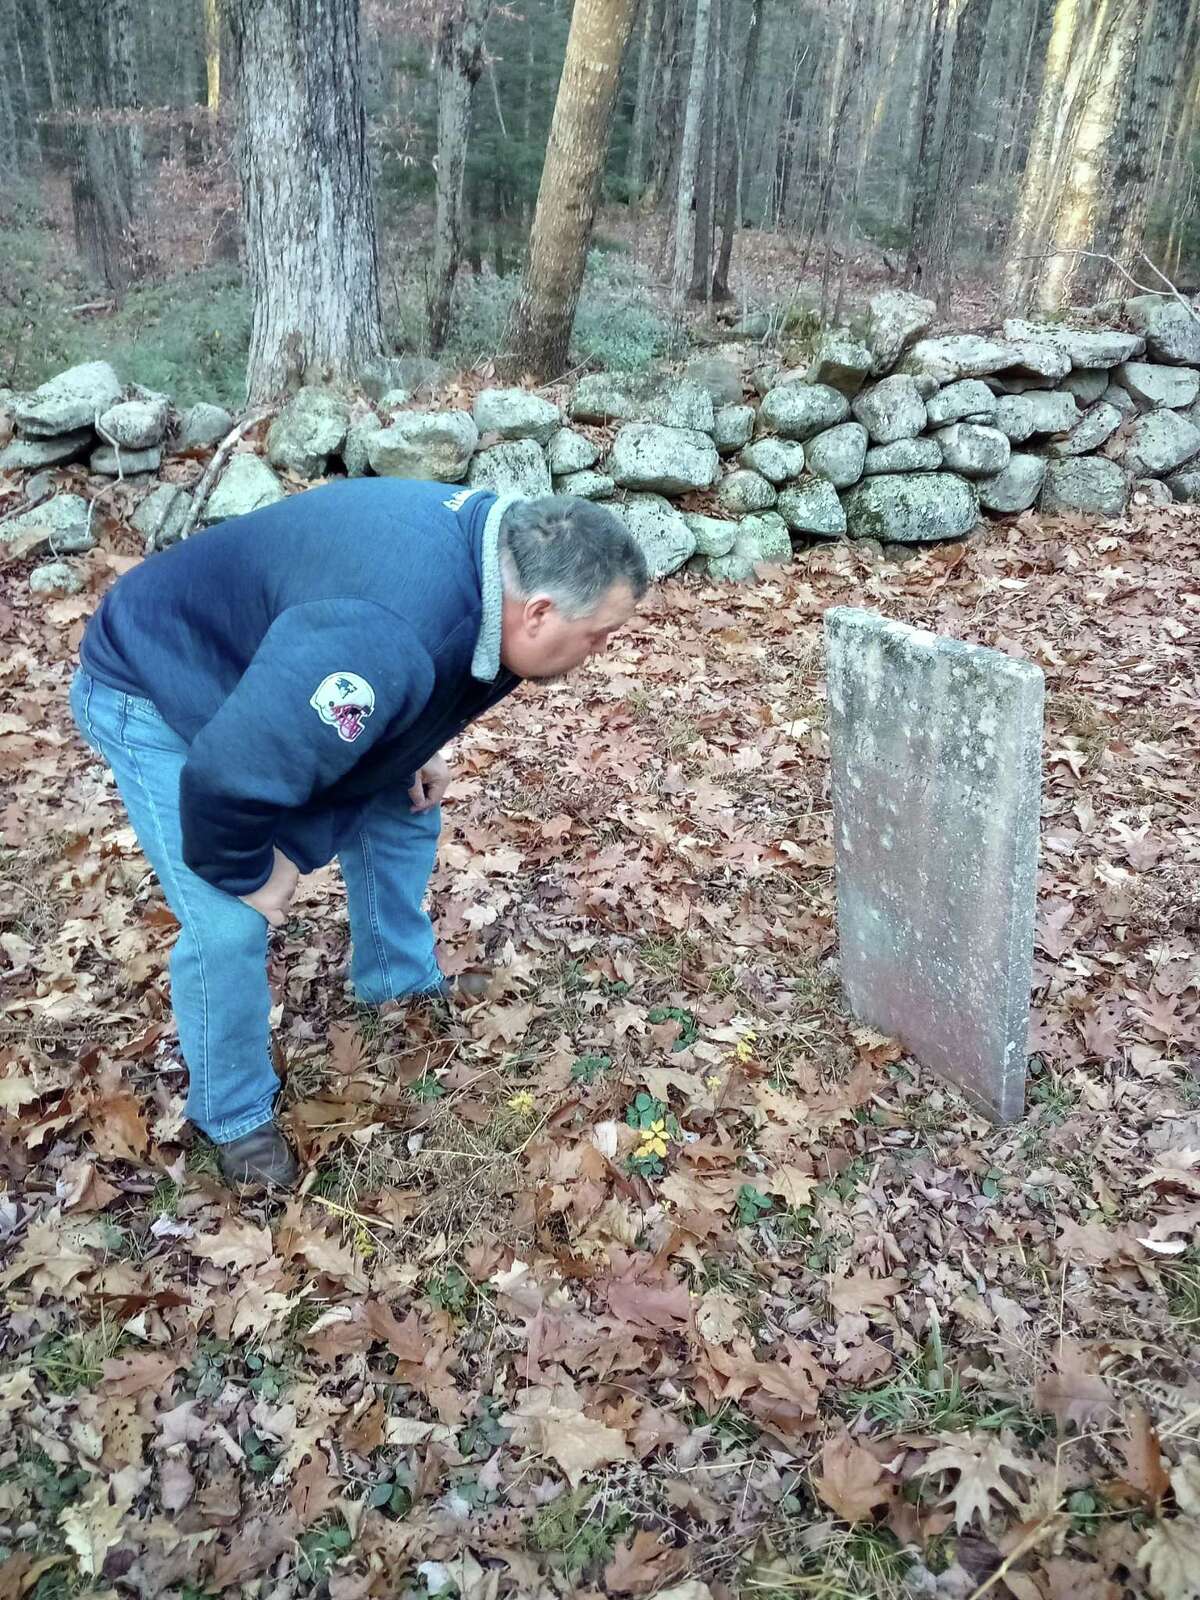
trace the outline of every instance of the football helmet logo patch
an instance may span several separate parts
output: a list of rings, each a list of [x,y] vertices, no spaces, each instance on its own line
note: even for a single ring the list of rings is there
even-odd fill
[[[331,674],[324,678],[310,699],[310,704],[317,712],[322,722],[335,728],[340,738],[347,742],[353,742],[360,736],[366,719],[372,715],[375,707],[375,693],[369,682],[356,673],[344,671]]]

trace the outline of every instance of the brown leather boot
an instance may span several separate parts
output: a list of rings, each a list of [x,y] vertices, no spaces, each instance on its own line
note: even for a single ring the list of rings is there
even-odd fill
[[[271,1120],[238,1139],[217,1146],[218,1161],[222,1177],[232,1187],[251,1184],[288,1189],[296,1188],[301,1175],[300,1165],[277,1124]]]

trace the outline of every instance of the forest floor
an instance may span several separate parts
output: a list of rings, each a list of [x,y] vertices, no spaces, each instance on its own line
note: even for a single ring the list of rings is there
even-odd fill
[[[186,1130],[165,973],[173,924],[105,776],[68,727],[64,700],[82,620],[133,546],[104,517],[85,595],[48,602],[29,595],[21,561],[1,573],[0,760],[4,774],[0,1035],[0,1597],[77,1595],[458,1596],[923,1597],[1076,1600],[1195,1596],[1200,1559],[1200,953],[1200,842],[1196,730],[1200,704],[1200,518],[1169,507],[1108,527],[1027,517],[893,564],[845,543],[818,546],[745,588],[666,582],[606,657],[559,686],[518,694],[463,739],[433,894],[446,967],[497,966],[492,1001],[451,1019],[358,1016],[343,992],[346,920],[335,870],[308,877],[272,956],[287,1123],[310,1169],[303,1193],[285,1201],[240,1203],[215,1181],[211,1149]],[[1048,677],[1045,801],[1030,1103],[1020,1122],[995,1128],[841,1009],[837,984],[821,631],[823,608],[847,601],[1036,660]]]

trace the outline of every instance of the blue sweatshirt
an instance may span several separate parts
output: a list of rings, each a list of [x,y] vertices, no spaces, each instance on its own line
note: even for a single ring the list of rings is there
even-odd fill
[[[382,791],[406,791],[419,768],[467,724],[510,692],[519,681],[499,663],[500,585],[496,545],[500,516],[509,499],[450,485],[382,478],[344,481],[305,492],[212,528],[143,562],[113,585],[88,626],[80,652],[84,668],[102,683],[149,700],[190,749],[179,782],[184,861],[201,877],[234,895],[252,893],[270,876],[275,845],[305,872],[327,863],[368,802]]]

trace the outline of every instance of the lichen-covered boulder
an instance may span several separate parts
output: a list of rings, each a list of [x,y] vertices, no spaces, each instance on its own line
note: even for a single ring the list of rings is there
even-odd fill
[[[75,460],[88,453],[96,438],[93,428],[89,427],[53,437],[24,439],[14,438],[0,450],[0,471],[35,470]]]
[[[709,575],[717,580],[742,581],[752,576],[757,565],[789,562],[792,558],[792,547],[786,524],[777,513],[769,511],[744,518],[738,523],[734,545],[728,554],[711,558],[708,567]]]
[[[714,422],[712,398],[706,389],[689,380],[664,380],[660,374],[604,373],[587,374],[579,380],[569,406],[571,419],[586,423],[602,423],[612,421],[645,421],[667,426],[711,433]]]
[[[79,495],[64,492],[24,513],[0,522],[0,544],[17,542],[30,535],[39,536],[28,553],[33,555],[50,554],[55,556],[85,552],[95,546],[96,539],[88,524],[89,510],[88,502]]]
[[[1074,396],[1063,391],[1043,390],[1016,395],[1006,395],[999,398],[992,425],[1014,443],[1024,442],[1036,434],[1055,434],[1067,432],[1079,422],[1079,411]]]
[[[1200,504],[1200,469],[1193,467],[1169,476],[1166,483],[1175,500],[1189,504]],[[1143,484],[1148,481],[1157,480],[1142,480]]]
[[[901,364],[900,372],[911,374],[922,373],[946,384],[960,378],[981,377],[1015,366],[1018,358],[1012,346],[977,334],[961,333],[920,340],[909,351]]]
[[[837,537],[845,534],[847,526],[846,514],[838,494],[832,483],[823,479],[815,479],[787,489],[780,494],[777,508],[789,529],[795,532],[830,537]]]
[[[1176,497],[1168,482],[1160,479],[1141,479],[1133,483],[1130,496],[1130,507],[1143,507],[1168,505],[1174,503]]]
[[[1159,477],[1171,472],[1200,453],[1200,429],[1187,418],[1173,411],[1160,410],[1139,417],[1129,424],[1122,461],[1126,469],[1135,477]]]
[[[1131,324],[1145,340],[1147,353],[1155,362],[1200,366],[1200,318],[1192,307],[1182,304],[1174,295],[1143,294],[1126,299],[1124,309]]]
[[[387,427],[372,435],[367,441],[368,461],[378,475],[453,483],[464,480],[471,457],[478,445],[478,431],[471,415],[465,411],[454,410],[443,412],[406,412],[395,416]]]
[[[856,482],[862,475],[867,445],[867,431],[859,422],[847,422],[834,427],[810,439],[806,449],[807,465],[812,473],[827,480],[837,488],[845,488]]]
[[[519,388],[485,389],[477,395],[473,409],[473,417],[480,434],[497,433],[501,440],[534,439],[540,445],[546,445],[563,424],[559,407],[542,397]]]
[[[805,464],[805,448],[799,441],[770,437],[764,437],[747,446],[741,453],[740,459],[743,465],[760,474],[773,484],[778,485],[800,476]]]
[[[1058,323],[1037,323],[1023,319],[1009,319],[1002,324],[1005,339],[1034,341],[1051,344],[1063,350],[1077,369],[1109,368],[1137,357],[1146,348],[1142,336],[1118,331],[1081,329]]]
[[[531,500],[553,494],[551,477],[544,453],[534,438],[525,437],[505,441],[475,454],[468,467],[467,482],[471,487],[484,488],[498,495],[516,494]]]
[[[342,458],[348,477],[361,477],[370,474],[369,441],[384,428],[381,420],[372,412],[367,412],[350,422],[342,449]]]
[[[825,384],[850,398],[857,393],[870,373],[873,359],[872,351],[854,338],[846,329],[827,331],[820,339],[807,374],[809,383]]]
[[[1047,461],[1045,457],[1021,452],[1012,452],[1007,467],[995,475],[978,479],[977,487],[981,506],[994,513],[1013,514],[1029,509],[1036,503],[1046,475]]]
[[[1072,370],[1061,382],[1060,387],[1074,397],[1081,408],[1092,405],[1103,396],[1110,383],[1110,374],[1107,368]]]
[[[896,374],[883,379],[858,395],[851,404],[855,419],[865,427],[871,444],[881,445],[917,436],[926,425],[927,412],[925,403],[914,379],[910,375]]]
[[[642,550],[651,578],[661,578],[681,568],[696,551],[695,535],[682,514],[665,499],[655,494],[631,494],[622,503],[613,505],[613,511],[625,524]]]
[[[582,470],[565,474],[554,479],[554,493],[590,500],[602,500],[611,498],[615,491],[616,486],[613,479],[607,475],[593,470]]]
[[[1116,518],[1124,513],[1128,501],[1130,482],[1129,475],[1115,462],[1098,456],[1081,456],[1072,458],[1049,460],[1039,502],[1040,509],[1049,514],[1074,513]]]
[[[737,516],[770,509],[776,503],[776,489],[758,473],[748,469],[739,469],[724,478],[718,487],[717,498],[722,508]]]
[[[679,494],[710,487],[718,476],[721,460],[709,435],[698,430],[668,427],[652,423],[629,423],[620,429],[612,446],[606,465],[606,472],[622,487],[668,494]]]
[[[102,445],[92,452],[89,462],[90,470],[94,473],[122,478],[139,476],[158,471],[161,464],[162,452],[160,447],[139,450],[121,449],[107,445]]]
[[[1039,339],[1016,339],[1008,341],[1018,360],[1012,372],[1018,375],[1029,375],[1038,380],[1058,381],[1065,377],[1071,369],[1071,361],[1065,350],[1047,341]]]
[[[684,380],[707,391],[715,408],[741,404],[743,392],[741,369],[733,362],[723,356],[695,356],[686,363],[683,373]]]
[[[996,413],[998,399],[988,385],[977,379],[967,379],[952,383],[928,397],[925,403],[929,427],[938,427],[961,421],[990,424]]]
[[[918,472],[934,472],[942,466],[942,448],[935,438],[922,437],[897,440],[893,443],[868,449],[864,460],[863,477],[885,473]]]
[[[32,394],[16,396],[13,409],[17,428],[29,438],[53,437],[91,426],[121,398],[121,384],[111,365],[103,361],[92,361],[69,369],[40,385]]]
[[[1052,441],[1048,447],[1048,454],[1057,457],[1066,457],[1082,455],[1098,449],[1113,434],[1123,421],[1123,414],[1116,406],[1102,400],[1090,407],[1083,415],[1065,439]]]
[[[318,386],[308,386],[302,388],[289,398],[273,421],[267,436],[267,458],[273,466],[304,478],[322,477],[327,470],[329,458],[341,452],[350,423],[350,406],[340,394]]]
[[[1142,410],[1186,408],[1194,403],[1200,393],[1200,372],[1184,366],[1141,362],[1127,362],[1116,368],[1113,377],[1114,383],[1125,390]]]
[[[101,437],[125,449],[144,450],[160,445],[165,437],[169,426],[170,408],[167,396],[154,395],[143,398],[136,398],[118,402],[100,416],[98,426]]]
[[[723,455],[734,454],[746,445],[752,437],[757,412],[753,406],[739,403],[720,407],[714,414],[713,440],[719,452]]]
[[[29,574],[28,585],[31,592],[48,596],[63,596],[80,593],[85,585],[81,573],[67,562],[58,560],[35,567]]]
[[[953,424],[938,431],[935,437],[942,449],[944,467],[971,477],[990,475],[1003,471],[1009,461],[1011,446],[1006,436],[994,427],[963,422]]]
[[[599,455],[599,447],[584,435],[574,430],[563,427],[554,432],[550,438],[547,447],[547,462],[553,475],[579,472],[594,467]]]
[[[973,483],[946,471],[932,474],[878,475],[867,479],[842,497],[851,536],[904,544],[958,538],[971,531],[978,520],[978,497]]]
[[[199,402],[181,414],[178,430],[173,445],[174,449],[181,452],[208,448],[218,443],[228,435],[234,425],[233,415],[223,407],[205,402]]]
[[[733,549],[739,525],[738,521],[719,519],[699,514],[685,513],[684,517],[695,538],[695,553],[702,557],[719,557],[727,554]]]
[[[936,306],[934,302],[903,290],[887,290],[876,295],[869,301],[867,330],[865,341],[872,354],[871,373],[878,375],[888,372],[900,357],[907,345],[924,333],[932,324],[936,315]]]
[[[279,478],[266,462],[253,453],[235,454],[224,469],[201,514],[201,521],[207,526],[254,511],[285,498],[285,493]]]
[[[788,438],[805,440],[843,421],[850,413],[850,405],[845,395],[827,385],[799,383],[787,383],[771,388],[763,398],[759,414],[760,428],[778,433]]]
[[[149,493],[141,502],[130,520],[133,527],[142,535],[147,550],[161,549],[179,540],[192,506],[192,496],[180,487],[172,484],[162,484]]]

